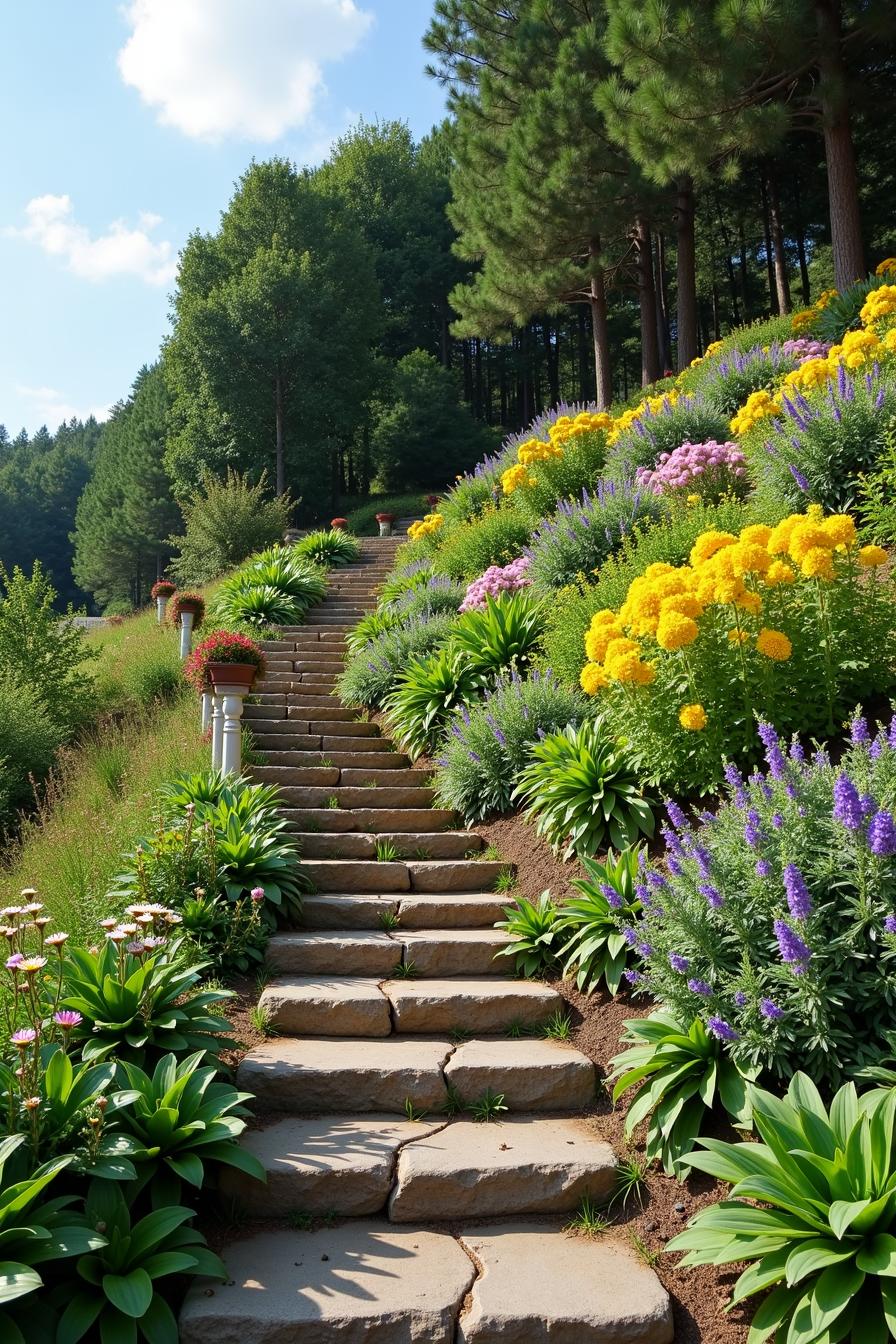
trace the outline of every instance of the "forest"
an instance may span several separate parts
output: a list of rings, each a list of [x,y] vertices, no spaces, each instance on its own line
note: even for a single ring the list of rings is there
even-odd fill
[[[368,494],[442,487],[551,405],[566,401],[606,406],[679,369],[734,327],[812,306],[832,286],[844,289],[895,250],[893,117],[896,21],[887,0],[749,0],[735,5],[633,4],[623,0],[526,0],[507,6],[476,0],[439,0],[420,55],[447,93],[447,117],[419,142],[401,122],[360,122],[313,171],[279,158],[252,163],[237,183],[215,234],[193,233],[181,253],[169,336],[103,424],[74,422],[30,435],[0,430],[0,561],[7,570],[40,560],[65,604],[114,613],[140,605],[176,551],[184,510],[207,480],[234,468],[290,497],[297,523],[321,518]]]

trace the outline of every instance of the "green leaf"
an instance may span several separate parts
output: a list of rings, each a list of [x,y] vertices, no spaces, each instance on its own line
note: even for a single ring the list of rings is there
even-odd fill
[[[0,1302],[6,1302],[26,1295],[42,1287],[42,1278],[36,1271],[24,1264],[8,1261],[0,1262]]]
[[[831,1204],[829,1212],[829,1220],[831,1228],[837,1238],[841,1239],[852,1224],[859,1216],[872,1203],[868,1198],[856,1201],[848,1201],[838,1200]]]
[[[799,1288],[780,1287],[772,1292],[760,1305],[754,1317],[748,1333],[747,1344],[763,1344],[789,1316],[795,1304],[800,1300],[801,1292]]]
[[[55,1344],[77,1344],[90,1330],[103,1308],[105,1299],[101,1293],[80,1292],[70,1299],[60,1319]]]
[[[170,1308],[163,1298],[156,1295],[147,1311],[140,1322],[140,1328],[149,1344],[178,1344],[179,1334],[176,1320]]]
[[[792,1286],[808,1276],[855,1257],[855,1245],[845,1245],[841,1242],[819,1238],[818,1240],[805,1242],[790,1253],[786,1265],[786,1281],[788,1286]]]
[[[104,1275],[102,1283],[103,1290],[111,1303],[123,1314],[138,1320],[146,1310],[153,1296],[153,1287],[151,1278],[144,1269],[138,1268],[123,1276],[111,1274]]]
[[[102,1314],[99,1320],[100,1326],[100,1344],[137,1344],[137,1322],[132,1318],[123,1314],[112,1308],[108,1308]]]
[[[866,1276],[853,1262],[829,1267],[820,1276],[810,1297],[810,1316],[813,1330],[817,1334],[833,1324],[862,1287]]]
[[[896,1277],[896,1237],[889,1234],[878,1234],[869,1244],[862,1247],[856,1255],[856,1266],[867,1273],[885,1277]]]

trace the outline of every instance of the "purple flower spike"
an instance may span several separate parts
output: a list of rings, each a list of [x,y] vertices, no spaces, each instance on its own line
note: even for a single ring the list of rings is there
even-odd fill
[[[760,1012],[767,1020],[778,1020],[784,1016],[783,1010],[779,1007],[770,999],[766,998],[762,998],[760,1002]]]
[[[622,899],[618,892],[611,885],[604,883],[600,883],[600,890],[604,896],[609,906],[614,909],[620,908],[623,903]]]
[[[633,969],[625,971],[624,976],[625,980],[631,985],[636,985],[640,983],[643,978],[642,973]]]
[[[767,860],[763,859],[759,859],[755,866],[756,875],[761,878],[767,878],[771,876],[772,870],[772,864]]]
[[[851,724],[851,742],[856,745],[870,742],[870,734],[867,721],[862,715],[856,715]]]
[[[856,833],[862,827],[864,818],[861,799],[853,783],[845,773],[841,772],[838,776],[834,786],[834,800],[833,817],[847,829]]]
[[[690,962],[688,958],[676,953],[669,953],[669,962],[672,969],[679,973],[685,973],[689,968]]]
[[[812,955],[811,950],[785,921],[779,919],[774,921],[773,929],[778,943],[781,959],[791,970],[794,975],[799,975],[805,972]]]
[[[712,909],[720,909],[724,903],[724,899],[716,887],[707,883],[699,885],[698,889],[702,895],[706,898],[707,902]]]
[[[688,823],[686,815],[681,808],[676,802],[669,800],[665,805],[668,817],[673,827],[678,831],[683,831],[688,829]]]
[[[748,995],[743,991],[738,991],[733,995],[734,1002],[736,1006],[742,1008],[746,1006],[748,1002]]]
[[[709,1018],[707,1025],[711,1034],[723,1041],[730,1042],[734,1042],[740,1039],[739,1035],[729,1024],[719,1017],[714,1016]]]
[[[808,494],[810,489],[809,481],[805,475],[797,469],[795,465],[789,463],[789,469],[797,486],[803,493]]]
[[[687,983],[688,989],[694,993],[706,997],[712,996],[713,992],[712,988],[706,981],[696,978],[690,978]]]
[[[798,867],[792,863],[785,866],[783,874],[783,882],[787,896],[789,911],[794,919],[805,920],[812,911],[813,904],[803,875]]]
[[[896,935],[896,915],[891,914],[887,916],[884,922],[884,930],[886,934]]]
[[[869,823],[867,833],[868,844],[872,853],[881,857],[887,857],[896,854],[896,827],[892,814],[885,810],[880,810],[874,815]]]

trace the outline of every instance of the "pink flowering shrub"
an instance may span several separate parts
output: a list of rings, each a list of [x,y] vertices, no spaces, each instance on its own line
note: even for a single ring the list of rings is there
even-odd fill
[[[796,338],[785,342],[782,346],[782,353],[797,361],[800,365],[810,359],[823,358],[827,357],[831,347],[827,342],[805,338]]]
[[[671,452],[660,454],[655,469],[639,468],[636,473],[637,484],[657,495],[661,495],[680,490],[698,494],[705,499],[716,499],[727,493],[743,493],[746,487],[746,459],[735,442],[709,440],[701,443],[685,442]]]
[[[489,597],[496,599],[503,593],[513,593],[532,584],[529,576],[530,560],[526,557],[519,557],[505,566],[492,566],[468,586],[465,597],[459,609],[463,612],[475,609],[485,609]]]

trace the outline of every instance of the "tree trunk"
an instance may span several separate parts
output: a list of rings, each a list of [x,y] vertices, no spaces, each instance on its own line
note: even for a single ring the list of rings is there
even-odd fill
[[[713,337],[714,341],[718,341],[721,337],[721,331],[718,287],[714,278],[713,280],[711,293],[712,307],[713,331]]]
[[[590,278],[590,305],[592,326],[595,378],[595,402],[598,410],[607,410],[612,402],[612,385],[607,318],[607,303],[604,272],[602,268],[597,268]],[[600,245],[598,238],[590,240],[589,251],[592,258],[598,257]]]
[[[475,337],[474,342],[474,414],[477,419],[482,419],[483,387],[482,366],[482,351],[480,337]]]
[[[793,178],[796,224],[796,240],[801,282],[802,300],[805,307],[809,306],[811,302],[811,290],[807,259],[804,216],[802,206],[802,199],[798,175]]]
[[[857,174],[846,84],[846,76],[841,47],[841,0],[815,0],[816,27],[819,47],[819,95],[821,103],[827,170],[832,249],[836,287],[842,291],[866,274],[862,234]]]
[[[548,384],[550,406],[556,406],[560,401],[559,378],[559,324],[556,333],[556,345],[551,338],[551,326],[549,321],[546,317],[542,323],[542,335]]]
[[[582,307],[575,307],[576,323],[577,377],[579,392],[579,400],[587,402],[591,393],[591,381],[587,348],[586,315]]]
[[[284,429],[284,397],[282,376],[278,368],[275,378],[275,413],[276,435],[276,464],[275,468],[276,484],[276,492],[279,497],[285,493]]]
[[[639,216],[635,222],[636,267],[637,271],[640,311],[642,386],[646,387],[659,379],[660,371],[656,319],[656,297],[653,274],[650,224],[646,217]]]
[[[762,214],[770,310],[773,316],[777,314],[777,294],[772,248],[767,185],[764,174],[760,180]]]
[[[677,279],[678,295],[677,332],[677,368],[683,371],[698,354],[695,239],[695,207],[692,179],[688,176],[682,176],[677,183]]]
[[[792,307],[783,228],[781,220],[780,201],[777,182],[773,174],[770,174],[767,181],[769,208],[769,214],[774,264],[776,294],[779,314],[790,314]]]
[[[671,370],[671,348],[668,309],[668,290],[666,272],[666,250],[665,237],[662,232],[657,232],[655,240],[655,282],[657,297],[657,331],[660,361],[664,373]]]
[[[743,218],[742,215],[738,221],[739,249],[739,266],[741,298],[745,323],[750,321],[749,287],[749,279],[746,248],[746,242]]]

